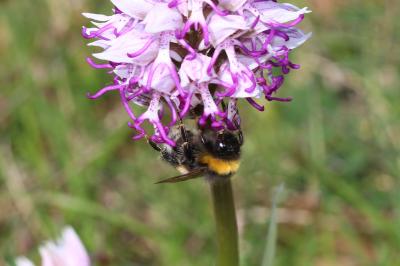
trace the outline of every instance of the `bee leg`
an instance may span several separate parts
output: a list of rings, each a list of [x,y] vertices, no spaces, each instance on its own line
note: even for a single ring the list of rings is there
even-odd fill
[[[148,144],[155,150],[159,152],[162,152],[162,149],[153,141],[147,136],[145,136]]]
[[[223,112],[226,112],[227,108],[226,104],[224,100],[221,100],[221,107]]]
[[[236,127],[238,131],[238,140],[240,145],[243,145],[244,141],[244,138],[243,133],[241,127],[237,121],[234,121]]]
[[[190,164],[194,163],[195,159],[191,145],[187,142],[186,142],[184,143],[183,144],[183,149],[185,156],[185,157],[190,163]]]
[[[161,151],[161,159],[165,161],[174,167],[178,167],[180,164],[180,163],[177,159],[173,154],[169,153],[165,150]]]
[[[242,128],[239,128],[238,137],[240,146],[241,145],[243,145],[244,141],[243,133],[241,129]]]
[[[162,159],[175,167],[179,165],[179,162],[174,155],[169,152],[168,151],[165,147],[163,148],[153,141],[147,136],[145,136],[148,143],[153,149],[159,152],[160,152],[161,156]]]
[[[185,128],[185,126],[182,120],[180,120],[180,129],[182,140],[184,141],[183,145],[182,145],[185,157],[190,163],[193,163],[195,160],[192,147],[191,146],[187,132]]]
[[[179,129],[180,127],[180,133],[182,138],[184,142],[189,142],[188,135],[184,124],[182,120],[180,120]]]

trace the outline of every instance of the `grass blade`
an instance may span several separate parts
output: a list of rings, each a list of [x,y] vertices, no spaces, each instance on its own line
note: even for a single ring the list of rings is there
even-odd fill
[[[266,245],[263,258],[262,265],[263,266],[272,266],[274,261],[275,254],[276,248],[276,243],[278,230],[277,219],[277,206],[282,194],[283,194],[284,190],[284,184],[280,184],[277,188],[274,194],[272,205],[268,231],[266,239]]]

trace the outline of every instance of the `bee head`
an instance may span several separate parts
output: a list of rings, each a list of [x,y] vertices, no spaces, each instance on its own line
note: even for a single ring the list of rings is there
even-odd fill
[[[201,134],[201,140],[205,147],[208,152],[214,156],[220,159],[230,160],[237,159],[240,155],[241,142],[235,134],[229,131],[223,130],[225,131],[219,132],[209,131],[205,134]]]

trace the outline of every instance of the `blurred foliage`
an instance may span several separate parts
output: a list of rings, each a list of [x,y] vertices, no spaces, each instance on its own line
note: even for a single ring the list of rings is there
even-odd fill
[[[81,26],[89,23],[79,14],[84,11],[110,12],[110,1],[80,0],[0,0],[0,255],[8,258],[23,254],[38,260],[36,248],[44,240],[55,236],[67,223],[76,228],[93,257],[94,265],[212,265],[215,254],[213,238],[214,228],[207,187],[201,180],[173,186],[155,186],[154,181],[176,174],[174,170],[157,159],[157,154],[143,142],[131,142],[131,131],[126,125],[128,118],[119,102],[119,97],[112,93],[94,102],[84,97],[87,91],[94,91],[110,81],[105,72],[93,70],[84,61],[92,51],[80,35]],[[290,74],[279,95],[295,97],[293,103],[267,103],[265,113],[259,113],[243,103],[241,111],[246,142],[244,147],[242,167],[234,180],[240,227],[243,266],[259,265],[263,257],[272,188],[284,181],[288,190],[286,199],[277,210],[279,229],[275,265],[318,266],[343,265],[400,265],[400,195],[399,191],[400,153],[400,91],[398,87],[400,74],[400,20],[400,3],[395,0],[312,0],[308,1],[291,1],[300,6],[308,6],[314,11],[304,22],[303,29],[314,32],[313,38],[294,53],[293,61],[302,64],[302,69]]]

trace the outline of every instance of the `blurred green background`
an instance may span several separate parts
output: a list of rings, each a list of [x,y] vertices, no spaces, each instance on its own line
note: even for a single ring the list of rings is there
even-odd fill
[[[169,186],[152,185],[156,181],[176,174],[175,170],[159,160],[157,154],[143,142],[133,142],[129,137],[133,134],[126,125],[128,118],[120,104],[118,95],[111,93],[94,102],[85,97],[87,91],[93,92],[110,81],[104,71],[91,69],[84,60],[92,51],[80,34],[81,26],[89,23],[79,14],[84,11],[110,13],[111,3],[107,0],[0,0],[0,245],[0,254],[4,259],[24,254],[38,261],[37,247],[46,239],[54,238],[64,225],[70,224],[77,230],[91,254],[95,265],[163,265],[196,266],[213,265],[215,255],[213,235],[214,227],[207,185],[200,180]],[[293,61],[302,65],[302,69],[289,75],[279,95],[295,97],[293,103],[268,103],[265,113],[260,113],[246,105],[242,105],[243,128],[246,140],[243,152],[243,164],[234,182],[239,220],[243,266],[259,265],[263,255],[273,188],[284,181],[287,195],[278,209],[279,234],[275,265],[311,265],[320,266],[343,265],[400,265],[400,195],[399,190],[400,152],[400,45],[400,2],[396,0],[313,0],[291,2],[299,6],[309,6],[313,11],[302,24],[303,29],[314,32],[313,38],[294,53]]]

